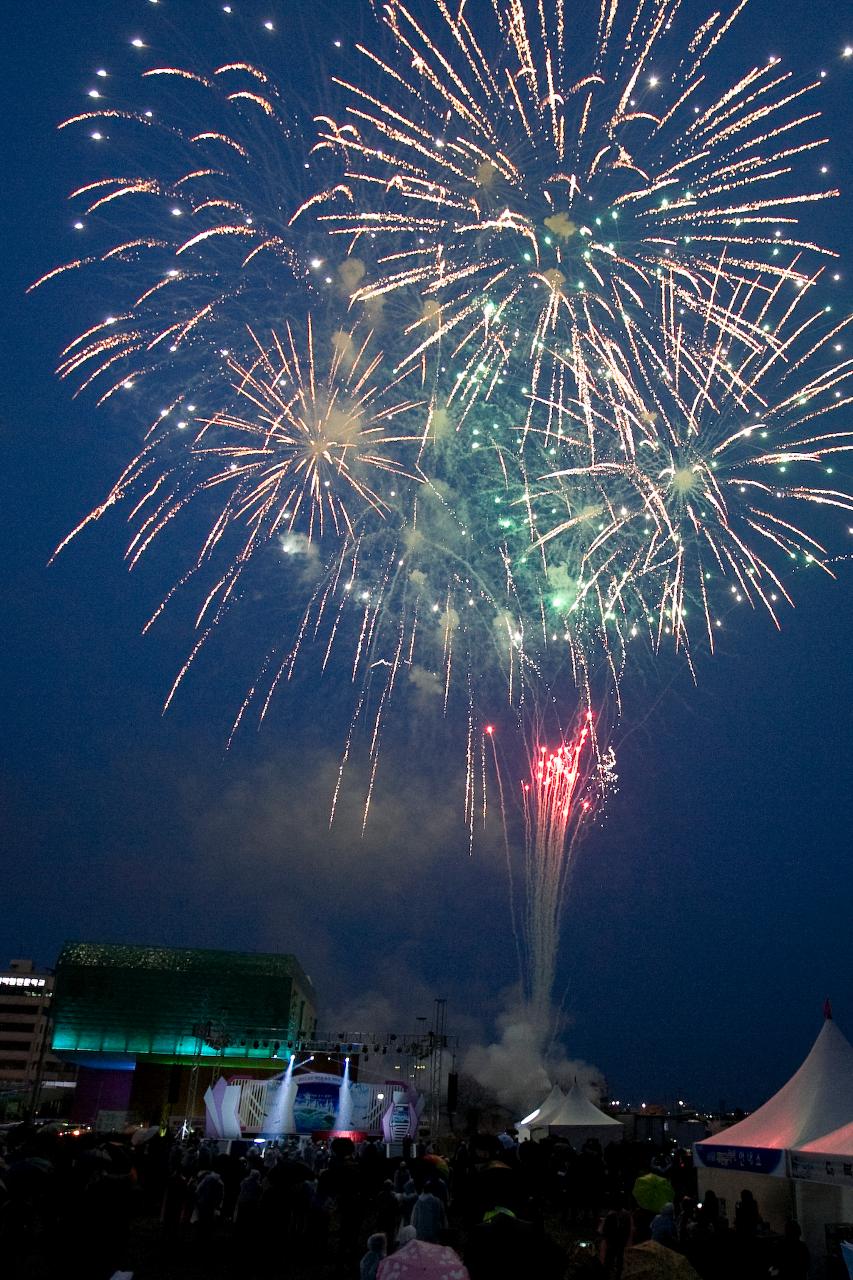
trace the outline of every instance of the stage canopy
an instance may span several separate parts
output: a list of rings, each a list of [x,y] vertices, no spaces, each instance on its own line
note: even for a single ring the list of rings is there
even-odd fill
[[[742,1121],[716,1135],[694,1144],[696,1162],[705,1167],[786,1176],[785,1151],[797,1149],[827,1150],[821,1144],[831,1140],[846,1146],[848,1156],[853,1146],[850,1137],[853,1132],[853,1048],[831,1018],[827,1017],[810,1052],[796,1073],[771,1099]]]

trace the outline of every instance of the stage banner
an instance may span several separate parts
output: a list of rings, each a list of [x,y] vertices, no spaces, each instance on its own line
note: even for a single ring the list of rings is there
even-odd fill
[[[293,1115],[297,1132],[306,1133],[329,1131],[335,1128],[338,1117],[342,1077],[331,1073],[307,1072],[294,1076],[296,1094],[293,1106]],[[373,1121],[373,1114],[377,1108],[376,1098],[377,1086],[355,1082],[349,1086],[350,1106],[348,1127],[353,1130],[364,1131],[376,1127]]]

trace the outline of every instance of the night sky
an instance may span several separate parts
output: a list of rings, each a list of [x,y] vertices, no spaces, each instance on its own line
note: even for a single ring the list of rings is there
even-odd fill
[[[65,194],[81,180],[80,147],[55,132],[57,121],[86,106],[94,68],[103,64],[126,84],[152,54],[128,43],[141,34],[157,52],[221,58],[220,3],[53,1],[7,7],[3,176],[4,195],[2,436],[2,537],[4,577],[2,840],[0,960],[23,955],[51,965],[66,938],[296,952],[318,988],[323,1027],[409,1026],[446,995],[450,1028],[466,1039],[488,1037],[516,976],[502,850],[494,829],[468,853],[457,730],[426,714],[399,724],[381,767],[374,810],[364,838],[359,835],[365,766],[355,759],[337,823],[328,831],[329,801],[343,737],[332,689],[307,679],[279,699],[267,723],[225,751],[228,728],[251,671],[237,630],[211,651],[164,717],[161,703],[189,645],[188,617],[180,610],[146,638],[139,633],[174,566],[158,551],[131,576],[121,563],[126,531],[121,510],[79,539],[49,568],[47,562],[59,539],[105,494],[138,438],[131,408],[97,410],[52,377],[58,351],[81,327],[62,287],[23,298],[32,279],[79,251]],[[604,821],[585,844],[564,925],[558,995],[565,993],[567,1053],[599,1065],[617,1098],[756,1105],[783,1082],[812,1044],[829,993],[841,1029],[853,1036],[853,968],[850,955],[851,738],[853,570],[842,562],[836,583],[817,573],[794,584],[798,606],[777,634],[767,619],[741,612],[730,619],[720,653],[700,662],[698,688],[666,657],[628,680],[618,763],[620,783]],[[733,72],[775,52],[804,76],[825,67],[824,125],[832,140],[827,162],[843,196],[807,222],[815,238],[842,251],[839,305],[853,306],[846,268],[853,250],[853,60],[840,55],[853,36],[849,7],[830,0],[754,1],[727,46]],[[286,22],[291,5],[251,5],[253,37],[274,69],[276,51],[262,40],[260,17],[279,15],[277,37],[313,66],[325,56],[315,41],[353,35],[330,22],[309,48],[310,19]]]

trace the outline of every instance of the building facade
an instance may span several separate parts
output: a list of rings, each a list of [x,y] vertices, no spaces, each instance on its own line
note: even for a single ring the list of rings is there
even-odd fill
[[[50,971],[37,969],[31,959],[13,959],[5,970],[0,970],[0,1113],[8,1116],[21,1114],[44,1101],[49,1112],[61,1113],[62,1091],[74,1088],[74,1072],[50,1051],[50,1026],[55,977]]]
[[[157,1123],[196,1118],[203,1112],[202,1098],[208,1083],[227,1068],[264,1076],[279,1071],[288,1051],[313,1034],[316,1022],[314,986],[294,956],[94,943],[67,943],[57,962],[52,1052],[79,1070],[72,1118],[104,1128],[121,1127],[129,1122]]]

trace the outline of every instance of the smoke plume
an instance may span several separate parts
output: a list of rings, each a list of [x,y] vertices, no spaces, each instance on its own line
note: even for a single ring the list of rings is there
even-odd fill
[[[552,1038],[552,1028],[557,1024],[554,1015],[540,1019],[522,1001],[515,1001],[497,1020],[498,1038],[489,1045],[472,1045],[465,1057],[461,1068],[495,1096],[501,1104],[516,1111],[519,1118],[539,1106],[555,1082],[566,1090],[576,1081],[587,1097],[596,1103],[607,1089],[603,1073],[589,1062],[569,1058],[561,1045]]]

